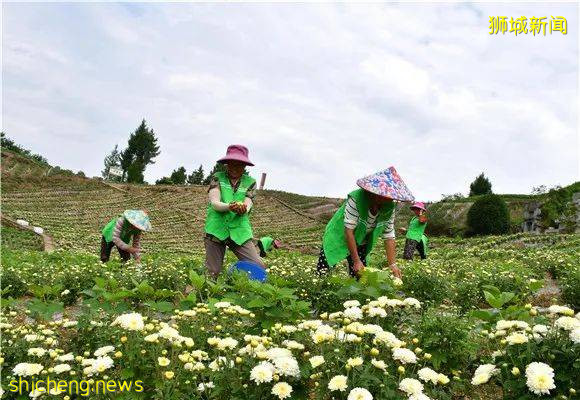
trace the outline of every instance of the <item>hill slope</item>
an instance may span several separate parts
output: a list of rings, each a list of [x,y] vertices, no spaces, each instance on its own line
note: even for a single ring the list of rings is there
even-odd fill
[[[97,180],[85,179],[54,180],[47,178],[33,186],[14,182],[4,185],[2,195],[3,213],[12,219],[22,218],[37,226],[43,227],[48,235],[52,236],[58,248],[68,248],[83,249],[96,252],[100,244],[100,230],[112,217],[129,208],[141,208],[149,210],[154,230],[144,236],[143,245],[148,251],[167,251],[183,253],[197,253],[203,250],[203,233],[207,202],[207,188],[203,186],[146,186],[128,185],[112,186]],[[255,237],[268,234],[279,238],[293,248],[308,251],[315,251],[320,244],[323,227],[322,223],[285,205],[266,193],[260,193],[256,200],[256,205],[251,217]]]

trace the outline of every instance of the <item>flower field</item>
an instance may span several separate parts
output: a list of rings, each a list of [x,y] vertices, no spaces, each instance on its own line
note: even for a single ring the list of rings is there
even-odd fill
[[[154,399],[496,399],[574,398],[580,374],[580,272],[579,263],[580,235],[519,235],[473,239],[434,239],[429,260],[401,263],[403,281],[394,280],[381,268],[386,264],[381,252],[373,253],[363,277],[358,282],[346,276],[344,265],[323,279],[315,274],[315,256],[277,250],[268,257],[269,279],[266,285],[250,281],[245,276],[224,274],[215,282],[205,279],[202,255],[148,253],[142,265],[101,264],[96,255],[77,250],[59,250],[50,254],[3,247],[1,345],[3,398],[17,398],[8,385],[14,379],[83,379],[96,386],[99,381],[142,381],[141,390],[89,395],[93,398]],[[76,398],[55,388],[49,395],[38,391],[22,394],[21,398]],[[544,291],[547,274],[558,284],[557,292]],[[228,254],[227,266],[234,261]]]

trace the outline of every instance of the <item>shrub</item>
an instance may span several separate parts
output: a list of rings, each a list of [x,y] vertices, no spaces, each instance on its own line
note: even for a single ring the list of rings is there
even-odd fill
[[[508,209],[504,200],[498,195],[491,194],[483,196],[475,201],[468,211],[467,220],[468,229],[470,234],[475,235],[504,234],[509,232],[510,224],[510,218]]]

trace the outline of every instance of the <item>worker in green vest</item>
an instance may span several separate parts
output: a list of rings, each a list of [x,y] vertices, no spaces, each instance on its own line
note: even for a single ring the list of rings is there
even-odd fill
[[[411,201],[415,199],[393,166],[385,170],[358,180],[357,184],[360,188],[349,193],[348,197],[326,226],[323,238],[323,244],[317,265],[317,269],[320,274],[327,273],[329,269],[344,259],[348,261],[349,274],[354,277],[359,277],[366,264],[366,258],[380,238],[384,239],[386,254],[388,265],[395,277],[401,278],[401,272],[395,263],[395,237],[394,233],[395,201]]]
[[[242,261],[251,261],[265,268],[263,263],[253,242],[253,234],[249,216],[253,203],[256,181],[245,172],[245,167],[255,165],[248,159],[248,149],[241,145],[232,145],[227,148],[226,156],[217,161],[226,165],[226,172],[216,172],[211,180],[208,195],[209,199],[205,227],[205,237],[204,241],[206,253],[205,265],[212,277],[217,277],[222,270],[225,253],[227,246]]]
[[[403,258],[407,260],[412,260],[416,249],[417,249],[420,255],[421,259],[425,259],[427,255],[428,243],[428,238],[424,233],[427,223],[426,209],[424,203],[420,202],[415,202],[410,208],[416,214],[410,221],[407,229],[402,228],[401,230],[406,233],[406,240]]]
[[[151,231],[151,224],[148,216],[146,212],[142,210],[126,210],[121,215],[110,220],[108,224],[102,229],[101,252],[101,262],[108,262],[110,258],[111,252],[113,247],[117,247],[118,251],[123,262],[129,261],[132,254],[136,262],[140,262],[141,258],[141,248],[140,244],[142,232]],[[132,245],[129,244],[132,239]]]
[[[266,257],[268,252],[269,253],[273,249],[278,249],[281,245],[281,241],[268,236],[266,236],[257,240],[256,243],[257,246],[259,251],[260,257]]]

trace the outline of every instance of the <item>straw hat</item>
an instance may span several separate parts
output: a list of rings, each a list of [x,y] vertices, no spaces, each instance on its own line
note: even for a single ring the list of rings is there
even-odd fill
[[[387,169],[357,180],[357,185],[367,191],[391,199],[406,202],[410,202],[414,201],[414,197],[394,167],[392,166]]]
[[[123,215],[127,221],[137,228],[142,231],[151,231],[151,225],[150,220],[146,212],[142,210],[125,210]]]

